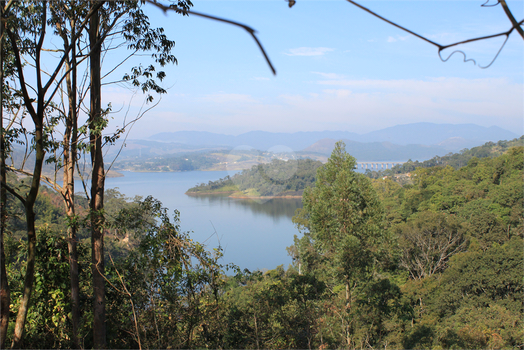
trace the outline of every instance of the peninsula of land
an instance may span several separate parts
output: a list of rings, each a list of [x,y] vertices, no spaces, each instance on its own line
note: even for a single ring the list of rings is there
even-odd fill
[[[319,161],[315,161],[310,159],[288,160],[281,160],[275,159],[269,163],[265,164],[252,165],[251,169],[245,170],[232,176],[227,176],[215,181],[210,181],[206,184],[202,183],[189,189],[186,193],[188,195],[227,195],[233,198],[301,198],[304,189],[314,183],[316,174],[316,169],[323,164]]]

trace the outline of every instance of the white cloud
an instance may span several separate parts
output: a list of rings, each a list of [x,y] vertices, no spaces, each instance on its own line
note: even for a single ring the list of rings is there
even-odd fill
[[[344,76],[339,74],[333,73],[314,72],[313,72],[311,73],[319,75],[327,79],[331,79],[336,80],[344,79]]]
[[[332,94],[338,97],[345,97],[351,94],[352,92],[351,90],[339,89],[327,89],[322,91],[327,94]]]
[[[258,101],[251,96],[246,94],[224,93],[214,93],[216,94],[211,94],[204,96],[203,100],[207,102],[212,102],[221,104],[234,103],[255,103]]]
[[[408,36],[395,36],[397,37],[388,36],[387,42],[388,42],[392,43],[390,42],[404,41],[408,39],[410,37]]]
[[[330,85],[335,88],[323,90],[324,94],[314,100],[308,99],[287,98],[287,102],[302,110],[302,115],[311,115],[311,121],[315,119],[314,115],[322,116],[321,121],[329,121],[340,125],[369,127],[375,124],[375,129],[398,124],[422,121],[445,123],[473,123],[486,126],[497,125],[522,134],[523,118],[523,87],[519,84],[512,83],[505,79],[479,79],[435,78],[427,80],[333,80],[319,82],[324,85]],[[353,118],[351,125],[346,122]]]
[[[490,79],[433,78],[424,80],[353,80],[345,79],[320,81],[320,89],[298,94],[281,95],[272,100],[258,100],[249,95],[221,93],[207,96],[202,100],[180,99],[177,107],[179,114],[162,111],[162,113],[151,112],[157,116],[153,119],[162,125],[164,131],[179,130],[202,130],[233,134],[254,130],[289,132],[319,130],[345,130],[357,132],[364,132],[401,124],[417,122],[452,123],[472,123],[484,126],[496,125],[517,133],[522,133],[524,116],[523,105],[524,86],[505,79]]]
[[[327,53],[328,52],[334,51],[335,50],[331,48],[321,47],[314,48],[310,47],[301,47],[299,48],[289,49],[289,53],[285,53],[285,55],[292,56],[321,56]]]
[[[486,126],[497,125],[518,133],[522,132],[524,114],[522,106],[523,87],[503,79],[479,79],[436,78],[427,80],[351,80],[342,81],[341,88],[336,88],[338,81],[333,81],[334,89],[324,89],[318,96],[304,95],[291,95],[281,96],[283,106],[264,106],[269,110],[258,109],[257,114],[264,111],[264,125],[273,125],[286,126],[288,130],[323,130],[328,129],[358,131],[372,130],[399,124],[425,121],[440,123],[473,123]]]

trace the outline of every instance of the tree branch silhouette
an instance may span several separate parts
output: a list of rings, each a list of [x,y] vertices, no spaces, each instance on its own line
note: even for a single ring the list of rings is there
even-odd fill
[[[186,9],[182,9],[174,5],[167,6],[160,3],[155,0],[146,0],[146,2],[151,4],[162,10],[165,14],[169,11],[173,11],[180,14],[188,15],[188,14],[197,16],[217,21],[226,23],[242,28],[248,32],[252,37],[255,41],[264,57],[271,70],[274,76],[276,75],[276,71],[262,45],[258,39],[256,35],[256,30],[248,26],[238,22],[218,17],[197,12]]]
[[[473,38],[461,41],[446,45],[442,45],[408,29],[407,28],[389,20],[384,17],[352,0],[347,0],[348,2],[387,23],[392,25],[437,47],[439,57],[444,63],[448,60],[456,53],[462,53],[464,57],[464,62],[472,61],[475,65],[477,62],[473,59],[468,59],[465,53],[461,50],[454,51],[445,59],[442,57],[441,52],[448,48],[472,42],[490,39],[501,36],[505,36],[506,38],[492,61],[486,66],[479,66],[480,68],[485,69],[492,65],[505,45],[511,33],[515,30],[517,30],[524,40],[524,32],[521,26],[524,22],[524,20],[517,22],[506,4],[505,0],[499,0],[496,4],[488,6],[495,6],[499,4],[502,6],[506,14],[512,23],[512,27],[508,31],[490,35]],[[292,6],[290,1],[290,7]],[[486,6],[486,4],[480,6]]]

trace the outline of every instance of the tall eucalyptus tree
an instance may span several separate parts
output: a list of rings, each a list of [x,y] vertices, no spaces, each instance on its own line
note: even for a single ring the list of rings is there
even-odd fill
[[[39,190],[46,149],[49,144],[46,139],[46,128],[51,116],[49,108],[57,91],[56,83],[64,78],[62,72],[66,59],[66,55],[61,55],[55,62],[54,70],[46,74],[43,69],[44,49],[48,26],[49,14],[48,1],[36,2],[16,3],[8,11],[6,15],[10,17],[5,29],[13,56],[16,68],[15,78],[16,86],[20,92],[21,105],[30,117],[34,125],[33,136],[33,146],[36,154],[34,163],[31,183],[27,195],[19,193],[7,186],[3,186],[23,203],[26,215],[28,247],[27,254],[27,260],[23,293],[18,312],[14,331],[12,347],[16,348],[21,346],[22,337],[33,287],[34,273],[34,267],[36,258],[36,235],[34,206]],[[79,31],[71,34],[71,42],[75,43],[87,23],[85,20],[79,27]],[[34,85],[32,79],[27,77],[30,66],[34,71]],[[70,52],[72,45],[69,45],[64,53]],[[25,65],[25,60],[31,63]],[[51,63],[46,61],[46,65]]]
[[[5,149],[3,116],[4,96],[3,90],[4,90],[4,29],[5,24],[4,15],[5,1],[0,1],[0,184],[0,272],[0,348],[4,348],[6,339],[9,319],[10,299],[10,291],[7,277],[6,262],[4,248],[4,238],[6,217],[5,213],[7,200],[5,185],[6,181],[6,177],[5,158],[6,154]]]
[[[30,189],[27,195],[20,193],[4,184],[4,188],[23,203],[26,211],[28,246],[26,272],[23,296],[18,313],[12,347],[20,347],[33,285],[34,273],[36,232],[35,227],[34,203],[38,194],[46,150],[52,143],[48,142],[56,119],[51,117],[56,110],[53,101],[65,80],[69,106],[66,115],[64,142],[60,145],[64,152],[64,186],[62,190],[70,218],[74,220],[74,197],[73,176],[78,146],[78,110],[76,73],[78,65],[76,48],[80,47],[78,39],[86,33],[90,40],[88,48],[82,54],[82,59],[90,57],[90,93],[91,105],[88,123],[90,131],[90,149],[92,157],[91,225],[93,232],[93,270],[96,301],[94,306],[95,346],[103,347],[105,343],[103,295],[103,212],[104,170],[101,150],[103,141],[114,140],[114,136],[104,140],[102,133],[108,117],[101,109],[101,98],[100,53],[108,47],[103,42],[117,30],[131,51],[153,51],[154,60],[162,66],[168,63],[175,63],[176,59],[170,52],[175,43],[166,38],[161,29],[152,29],[138,2],[112,2],[94,1],[84,6],[72,1],[51,2],[39,1],[28,1],[23,3],[17,3],[6,13],[10,20],[5,21],[9,47],[13,54],[16,70],[13,80],[18,88],[22,107],[34,123],[33,140],[36,157],[34,162]],[[155,67],[151,66],[145,69],[136,68],[124,78],[145,91],[166,92],[157,82],[165,76],[164,72],[153,73]],[[78,270],[76,264],[74,226],[70,234],[70,251],[73,309],[78,302],[77,295],[78,284],[75,280]],[[52,59],[44,58],[49,26],[63,39],[63,49],[54,51],[59,56]],[[42,67],[43,58],[49,68],[50,61],[56,64],[51,71],[43,72]],[[26,77],[33,68],[36,83]],[[78,326],[77,310],[73,315],[74,329]],[[2,293],[2,304],[9,299]],[[24,66],[24,60],[30,63]]]

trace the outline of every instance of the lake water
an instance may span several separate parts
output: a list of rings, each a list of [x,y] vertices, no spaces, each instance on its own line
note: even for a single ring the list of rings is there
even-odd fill
[[[185,196],[186,191],[197,184],[219,179],[229,175],[227,171],[206,172],[202,171],[187,172],[146,173],[122,172],[124,177],[106,179],[106,188],[116,188],[128,197],[151,195],[162,202],[171,213],[176,209],[180,211],[181,227],[183,231],[192,231],[191,237],[195,240],[206,244],[209,250],[220,244],[224,250],[223,264],[232,263],[251,270],[262,269],[272,269],[282,264],[286,267],[291,263],[291,258],[287,255],[286,247],[292,245],[294,235],[298,233],[291,220],[295,210],[301,206],[301,199],[273,199],[266,201],[230,198],[226,196]]]

